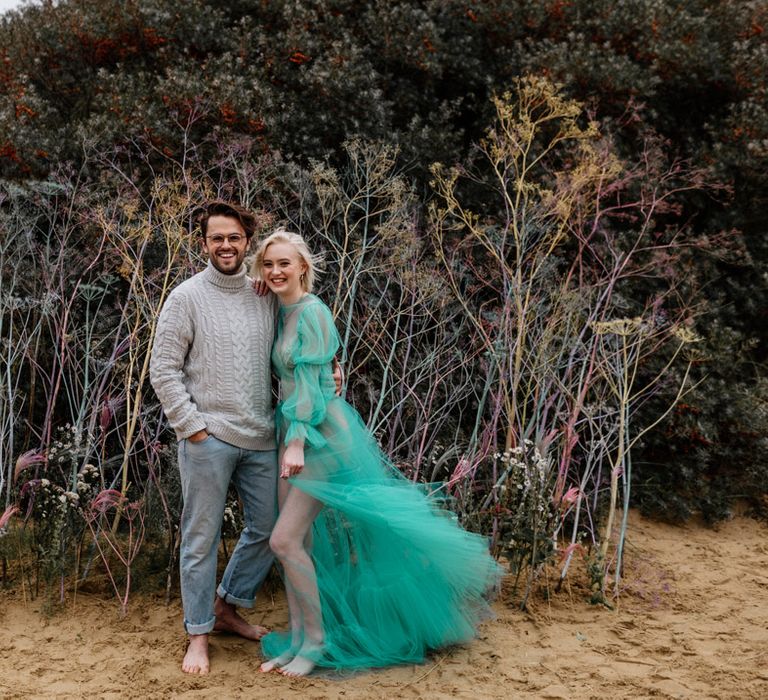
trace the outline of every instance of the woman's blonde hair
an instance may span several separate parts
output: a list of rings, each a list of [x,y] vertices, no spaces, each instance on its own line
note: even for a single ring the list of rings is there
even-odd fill
[[[256,278],[263,279],[262,270],[264,257],[267,249],[272,243],[287,243],[294,247],[307,268],[301,280],[302,289],[306,292],[312,292],[315,276],[320,273],[318,266],[322,258],[311,253],[304,238],[298,234],[281,228],[276,230],[261,241],[256,251],[251,268],[251,275]]]

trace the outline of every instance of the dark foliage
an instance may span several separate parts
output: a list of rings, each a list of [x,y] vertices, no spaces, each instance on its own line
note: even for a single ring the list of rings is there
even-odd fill
[[[521,73],[542,74],[561,84],[569,95],[586,102],[627,161],[637,161],[647,134],[653,133],[670,157],[683,159],[729,190],[684,193],[666,216],[671,229],[685,224],[696,250],[670,273],[678,279],[681,297],[699,301],[698,331],[706,339],[696,362],[694,378],[704,380],[669,420],[647,439],[635,458],[638,502],[645,508],[679,518],[698,508],[714,519],[725,514],[733,497],[755,497],[766,489],[765,361],[768,354],[768,240],[765,229],[768,140],[766,9],[764,3],[709,0],[673,3],[648,0],[437,0],[377,2],[361,0],[237,0],[230,3],[156,0],[66,0],[33,4],[3,18],[0,33],[0,174],[10,180],[44,180],[64,162],[84,181],[105,176],[93,154],[112,151],[126,178],[141,188],[173,161],[217,161],[222,140],[249,138],[253,155],[280,153],[284,163],[306,166],[314,159],[342,162],[344,141],[353,136],[400,146],[400,162],[425,190],[430,163],[463,161],[491,119],[490,96],[507,89]],[[649,290],[641,281],[623,291],[630,302],[642,303]],[[84,314],[82,299],[71,313]]]

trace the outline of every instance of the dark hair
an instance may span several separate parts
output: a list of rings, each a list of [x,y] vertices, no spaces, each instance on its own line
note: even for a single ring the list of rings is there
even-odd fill
[[[205,204],[197,209],[194,214],[199,230],[200,235],[204,238],[207,234],[207,230],[209,219],[213,216],[223,216],[232,218],[238,220],[245,232],[246,237],[249,239],[253,236],[257,225],[257,221],[255,215],[243,207],[238,204],[219,200],[214,200]]]

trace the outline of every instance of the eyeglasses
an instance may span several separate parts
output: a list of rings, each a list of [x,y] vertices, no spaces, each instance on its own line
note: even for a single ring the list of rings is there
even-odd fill
[[[207,236],[206,239],[213,245],[217,247],[222,245],[226,242],[234,246],[238,245],[242,242],[246,240],[245,236],[238,234],[232,234],[227,236],[216,234],[211,236]]]

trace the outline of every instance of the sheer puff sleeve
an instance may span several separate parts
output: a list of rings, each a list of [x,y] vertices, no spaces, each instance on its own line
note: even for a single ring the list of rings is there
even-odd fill
[[[284,440],[286,445],[293,440],[302,440],[306,447],[324,447],[326,440],[317,428],[325,420],[327,402],[335,395],[335,386],[332,375],[331,363],[341,343],[329,309],[319,301],[307,304],[300,309],[296,328],[297,340],[291,352],[291,361],[293,365],[294,383],[293,391],[285,398],[281,412],[289,424]]]

